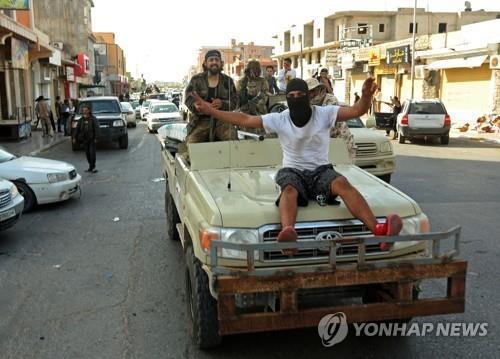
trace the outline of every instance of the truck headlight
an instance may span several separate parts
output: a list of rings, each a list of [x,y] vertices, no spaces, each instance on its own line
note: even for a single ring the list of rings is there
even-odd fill
[[[429,221],[427,217],[424,213],[415,216],[404,218],[402,219],[403,227],[400,233],[402,235],[409,235],[423,233],[429,233],[430,229]]]
[[[16,185],[13,185],[10,189],[10,194],[12,199],[16,197],[19,193],[18,189]]]
[[[115,120],[113,123],[113,127],[123,127],[124,125],[123,120]]]
[[[258,230],[248,229],[221,229],[221,233],[220,240],[237,244],[258,244],[259,240]],[[239,259],[246,259],[246,251],[231,250],[227,249],[222,249],[221,256],[226,258]],[[257,259],[257,256],[254,257]]]
[[[65,181],[69,179],[69,178],[67,173],[50,173],[52,174],[48,174],[47,176],[49,183],[55,183]]]
[[[392,146],[390,142],[391,141],[386,141],[382,143],[381,142],[380,148],[381,153],[392,152]]]

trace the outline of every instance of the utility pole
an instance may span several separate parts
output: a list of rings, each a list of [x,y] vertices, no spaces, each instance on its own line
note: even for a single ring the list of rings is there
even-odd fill
[[[414,96],[414,89],[415,69],[415,53],[416,31],[416,26],[417,28],[416,20],[416,16],[417,0],[415,0],[414,3],[413,17],[412,46],[412,52],[411,73],[411,100],[413,100]]]

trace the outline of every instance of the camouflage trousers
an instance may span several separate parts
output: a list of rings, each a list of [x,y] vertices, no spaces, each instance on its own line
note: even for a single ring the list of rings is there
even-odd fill
[[[186,144],[192,143],[210,142],[211,122],[210,120],[203,120],[199,121],[188,123],[187,129]],[[220,141],[237,140],[237,131],[233,125],[222,122],[214,119],[215,123],[213,130],[213,137],[214,141]]]

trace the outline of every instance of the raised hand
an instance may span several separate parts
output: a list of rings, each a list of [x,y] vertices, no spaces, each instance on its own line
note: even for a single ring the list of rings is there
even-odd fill
[[[213,108],[211,104],[203,100],[196,92],[191,93],[194,99],[195,100],[194,105],[197,111],[202,113],[206,115],[210,115]]]
[[[368,77],[363,84],[362,89],[362,95],[366,97],[371,98],[377,90],[378,89],[378,85],[375,83],[375,79],[372,77]]]

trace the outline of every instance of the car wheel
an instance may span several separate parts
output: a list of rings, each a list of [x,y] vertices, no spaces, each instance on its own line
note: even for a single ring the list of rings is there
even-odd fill
[[[26,183],[22,182],[16,182],[18,181],[14,182],[20,194],[23,196],[24,200],[24,204],[23,213],[29,212],[30,211],[36,206],[37,202],[36,197],[33,191],[32,190]]]
[[[384,175],[379,176],[377,177],[389,184],[391,179],[391,174],[386,174]]]
[[[176,227],[177,224],[181,222],[181,221],[172,196],[169,191],[168,179],[166,179],[165,203],[166,223],[166,234],[169,239],[173,241],[179,241],[180,237]]]
[[[128,134],[125,135],[119,138],[119,145],[120,149],[127,149],[128,147]]]
[[[191,333],[194,343],[201,349],[207,349],[217,347],[221,342],[222,338],[219,333],[219,327],[217,303],[210,293],[208,277],[194,253],[191,244],[186,251],[186,271],[185,275],[186,287],[187,308],[191,321]]]
[[[440,139],[441,144],[444,145],[448,145],[449,143],[449,135],[444,135],[446,136],[441,136]]]

